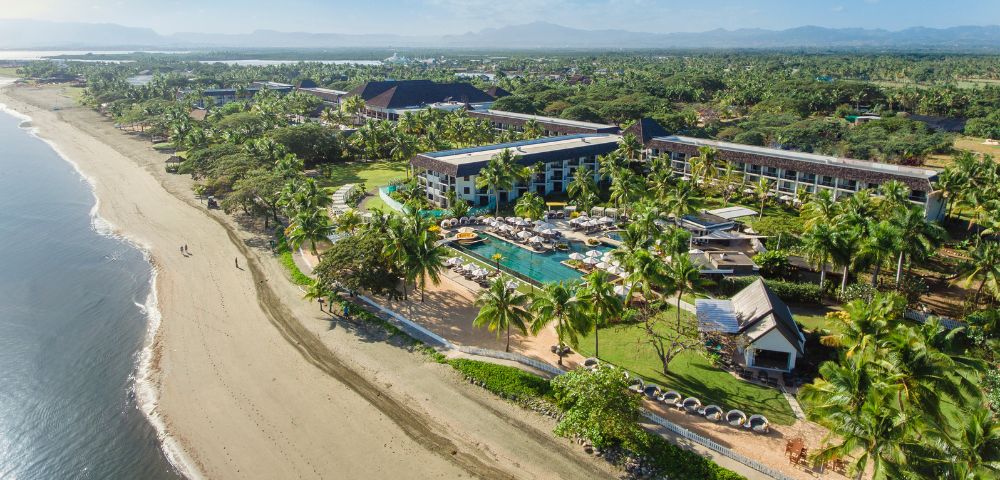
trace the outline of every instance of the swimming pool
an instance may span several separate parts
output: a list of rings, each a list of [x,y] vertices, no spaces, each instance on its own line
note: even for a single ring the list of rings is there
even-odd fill
[[[582,273],[559,263],[568,259],[569,255],[574,252],[584,253],[588,250],[594,249],[604,252],[612,250],[607,246],[589,247],[579,242],[570,242],[570,251],[557,251],[542,253],[534,253],[508,242],[493,237],[485,236],[483,241],[470,245],[462,245],[461,248],[477,256],[491,264],[493,254],[500,253],[503,257],[499,263],[504,267],[541,283],[546,283],[575,280],[581,277]]]

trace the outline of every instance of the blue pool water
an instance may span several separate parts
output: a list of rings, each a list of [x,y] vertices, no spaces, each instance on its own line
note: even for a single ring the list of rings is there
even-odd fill
[[[500,262],[502,266],[528,277],[540,283],[546,283],[575,280],[581,278],[581,273],[560,263],[568,259],[569,255],[574,252],[583,253],[590,249],[594,249],[604,252],[612,250],[607,246],[590,247],[578,242],[570,242],[570,251],[559,251],[543,253],[534,253],[508,242],[491,237],[485,237],[484,241],[462,247],[483,259],[490,262],[493,255],[499,252],[503,257]]]

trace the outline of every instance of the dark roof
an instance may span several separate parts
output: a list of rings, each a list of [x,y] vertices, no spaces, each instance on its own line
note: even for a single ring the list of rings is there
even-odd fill
[[[486,90],[486,94],[496,99],[497,98],[511,96],[512,94],[504,89],[498,86],[493,86]]]
[[[645,117],[639,120],[633,125],[626,129],[624,133],[631,133],[635,135],[644,146],[646,144],[655,137],[668,136],[669,134],[660,124],[651,118]]]
[[[897,180],[905,184],[914,191],[931,192],[935,191],[933,184],[937,178],[937,172],[930,169],[904,166],[785,150],[752,146],[706,139],[672,135],[667,137],[656,137],[649,142],[649,147],[667,151],[698,155],[699,146],[710,146],[716,149],[720,159],[731,162],[740,162],[767,167],[787,169],[807,173],[850,179],[863,182],[880,184],[892,180]]]
[[[521,127],[530,120],[534,120],[546,130],[564,135],[586,133],[619,133],[620,129],[615,125],[603,124],[558,118],[504,111],[489,109],[491,110],[476,110],[467,112],[470,117],[481,118],[491,122]]]
[[[310,79],[302,79],[298,81],[296,86],[299,88],[315,88],[318,86],[315,81],[314,81]]]
[[[805,339],[796,323],[788,306],[768,288],[763,279],[758,279],[731,298],[733,309],[739,320],[739,332],[744,334],[752,342],[762,337],[771,331],[777,329],[799,353],[803,353]]]
[[[378,108],[389,109],[418,106],[441,102],[450,101],[469,103],[491,102],[495,98],[467,83],[437,83],[427,80],[405,80],[403,81],[388,81],[368,82],[350,91],[349,95],[356,95],[364,99],[367,105]]]

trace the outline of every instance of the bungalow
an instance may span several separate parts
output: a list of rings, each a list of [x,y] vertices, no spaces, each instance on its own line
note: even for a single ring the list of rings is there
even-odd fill
[[[700,332],[729,334],[737,338],[737,353],[742,356],[742,361],[747,367],[788,372],[795,368],[796,360],[804,355],[805,339],[786,304],[769,289],[762,279],[758,279],[728,300],[698,299],[695,304]]]

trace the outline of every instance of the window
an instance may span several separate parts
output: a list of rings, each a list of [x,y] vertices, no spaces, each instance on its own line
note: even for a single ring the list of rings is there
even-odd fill
[[[467,186],[466,185],[463,189],[463,194],[467,195],[470,194],[470,188]]]

